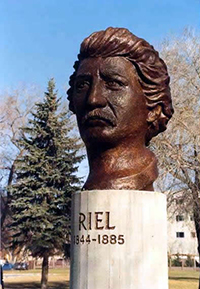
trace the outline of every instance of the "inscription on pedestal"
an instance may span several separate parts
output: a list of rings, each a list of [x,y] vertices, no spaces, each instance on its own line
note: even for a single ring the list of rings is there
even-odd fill
[[[79,215],[79,230],[80,232],[81,228],[85,230],[93,230],[91,229],[100,230],[104,230],[102,229],[109,230],[114,230],[116,226],[111,226],[110,221],[110,212],[93,212],[95,213],[90,212],[89,211],[87,215],[85,214],[80,212]]]
[[[80,212],[78,221],[79,219],[78,228],[79,232],[73,236],[72,237],[72,238],[74,245],[78,245],[89,244],[93,243],[107,245],[107,244],[116,245],[114,244],[123,245],[125,242],[125,238],[124,234],[114,234],[114,230],[116,229],[116,225],[111,224],[111,212],[107,211],[106,212],[100,211],[96,211],[98,212],[90,212],[86,213]],[[97,230],[98,231],[102,231],[100,230],[108,230],[108,234],[95,234]],[[91,230],[91,234],[87,234],[90,232]],[[111,231],[113,231],[112,233],[111,235]]]

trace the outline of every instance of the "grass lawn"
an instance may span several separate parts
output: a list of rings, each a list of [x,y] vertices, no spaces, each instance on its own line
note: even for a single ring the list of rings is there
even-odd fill
[[[13,270],[11,271],[5,271],[4,274],[4,279],[5,289],[40,289],[41,270],[33,270],[21,271]],[[69,289],[69,269],[65,268],[66,269],[50,269],[49,276],[49,289]]]
[[[11,271],[4,272],[4,277],[5,289],[39,289],[40,285],[41,271],[37,270],[17,271],[13,270]],[[198,289],[199,272],[194,271],[171,270],[169,273],[169,289]],[[69,269],[52,269],[49,273],[49,289],[69,289]]]
[[[192,270],[193,271],[176,270],[172,270],[170,271],[169,272],[169,289],[196,289],[198,288],[199,272]]]

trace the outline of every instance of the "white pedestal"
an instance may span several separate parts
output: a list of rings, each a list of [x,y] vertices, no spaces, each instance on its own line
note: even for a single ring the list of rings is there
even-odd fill
[[[72,207],[73,212],[72,217],[71,263],[70,289],[168,289],[167,244],[167,226],[166,203],[165,195],[154,192],[126,190],[95,190],[74,193]]]

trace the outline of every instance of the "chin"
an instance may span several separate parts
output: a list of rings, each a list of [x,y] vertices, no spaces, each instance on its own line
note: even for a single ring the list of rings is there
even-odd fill
[[[86,146],[86,147],[95,146],[112,147],[116,145],[115,139],[115,135],[112,130],[113,129],[108,128],[96,127],[91,127],[83,131],[80,130],[81,137]]]

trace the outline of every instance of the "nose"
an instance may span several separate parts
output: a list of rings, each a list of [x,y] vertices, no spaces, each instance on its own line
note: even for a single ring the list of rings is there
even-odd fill
[[[102,81],[96,81],[92,84],[91,88],[88,93],[87,102],[87,106],[91,109],[97,108],[104,107],[106,106],[107,102],[105,95],[104,96],[103,86],[101,82]]]

